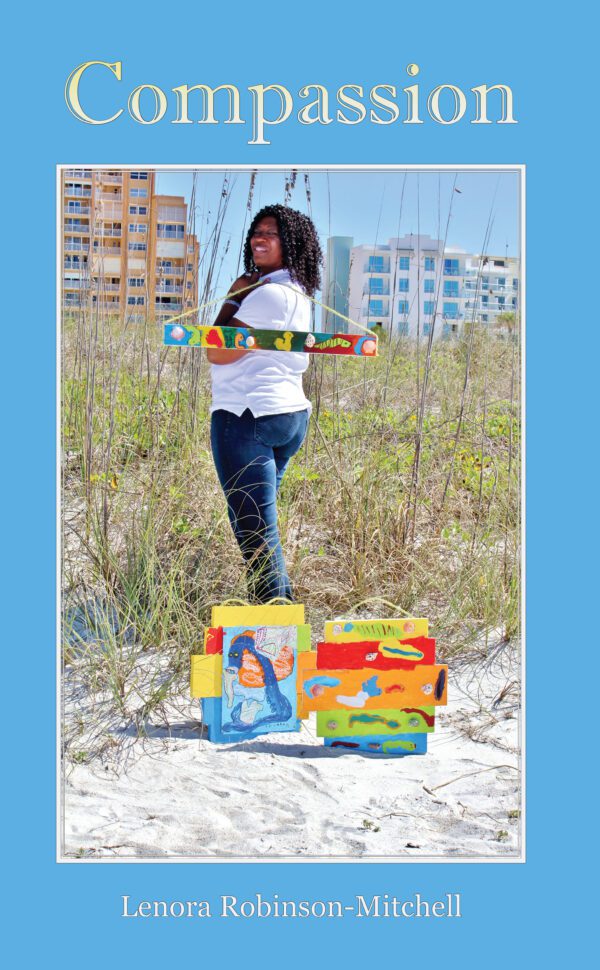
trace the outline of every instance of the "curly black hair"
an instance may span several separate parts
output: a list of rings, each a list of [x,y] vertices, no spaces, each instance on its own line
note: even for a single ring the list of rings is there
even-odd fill
[[[280,204],[265,206],[255,215],[249,228],[244,247],[244,266],[247,273],[255,270],[250,242],[254,230],[259,221],[266,217],[274,217],[277,222],[282,249],[283,264],[289,270],[291,278],[301,286],[309,296],[313,296],[316,290],[320,288],[321,282],[320,267],[322,263],[322,253],[315,227],[311,219],[303,213]]]

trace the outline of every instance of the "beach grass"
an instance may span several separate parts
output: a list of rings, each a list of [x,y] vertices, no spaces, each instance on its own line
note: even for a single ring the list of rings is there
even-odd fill
[[[382,340],[378,359],[312,358],[304,383],[314,410],[306,442],[288,468],[279,499],[281,534],[294,590],[318,638],[324,621],[335,616],[409,614],[429,617],[440,660],[460,657],[492,636],[511,641],[519,630],[520,472],[520,371],[518,334],[502,340],[492,331],[472,325],[460,337],[420,346],[407,338]],[[243,563],[231,532],[210,452],[210,371],[203,351],[162,347],[162,327],[155,323],[124,322],[84,309],[64,319],[62,375],[64,662],[97,701],[103,717],[140,726],[171,697],[186,690],[189,654],[200,651],[212,604],[234,597],[247,599]],[[66,740],[81,760],[81,732],[73,729]]]

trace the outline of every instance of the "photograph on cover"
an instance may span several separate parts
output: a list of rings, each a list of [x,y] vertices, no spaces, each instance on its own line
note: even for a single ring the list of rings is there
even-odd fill
[[[58,780],[58,856],[63,861],[522,861],[524,854],[522,529],[523,169],[519,166],[238,167],[64,167],[58,167],[59,456],[61,470],[59,720],[62,762]]]

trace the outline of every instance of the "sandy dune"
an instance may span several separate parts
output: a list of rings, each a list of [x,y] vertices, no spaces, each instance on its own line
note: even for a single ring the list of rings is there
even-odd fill
[[[64,857],[70,859],[115,859],[241,858],[260,859],[394,858],[513,859],[521,855],[521,772],[517,650],[499,644],[483,659],[450,666],[449,705],[438,714],[435,734],[430,737],[428,755],[399,758],[344,753],[326,748],[315,734],[314,714],[299,733],[274,735],[241,744],[213,745],[203,738],[199,702],[183,701],[169,713],[169,727],[148,725],[145,739],[123,731],[111,760],[70,767],[65,777],[63,801]]]

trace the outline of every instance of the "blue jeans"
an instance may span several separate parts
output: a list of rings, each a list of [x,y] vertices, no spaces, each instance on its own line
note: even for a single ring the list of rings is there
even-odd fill
[[[294,600],[278,533],[276,498],[287,464],[301,446],[306,434],[309,418],[308,410],[256,417],[247,408],[240,417],[224,410],[213,411],[211,425],[211,445],[218,477],[227,499],[229,519],[248,568],[249,594],[256,602],[265,602],[275,597]]]

